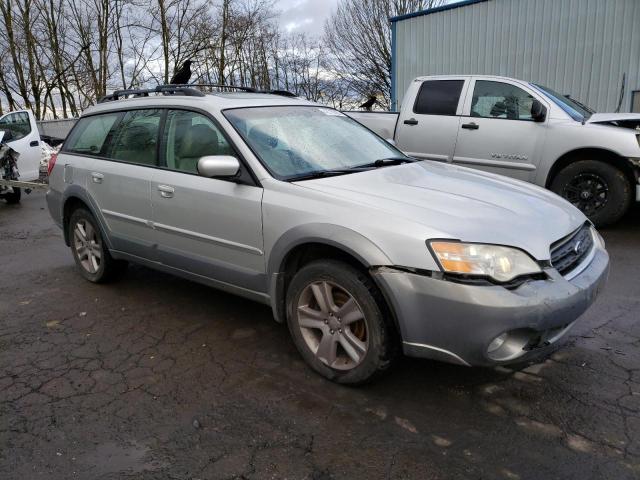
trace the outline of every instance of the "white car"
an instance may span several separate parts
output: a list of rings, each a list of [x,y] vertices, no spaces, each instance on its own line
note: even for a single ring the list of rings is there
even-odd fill
[[[568,200],[583,211],[595,224],[601,226],[613,223],[621,218],[634,200],[640,200],[640,114],[596,113],[582,104],[541,85],[506,77],[453,75],[417,77],[410,85],[404,97],[399,113],[345,112],[384,138],[392,140],[406,154],[419,158],[459,164],[531,182],[550,189]]]
[[[31,111],[23,110],[10,112],[0,117],[0,130],[3,134],[2,142],[20,154],[17,163],[19,174],[19,181],[24,182],[34,182],[39,180],[41,163],[43,156],[43,148],[35,117]],[[11,203],[19,202],[21,194],[20,188],[0,185],[0,197]],[[0,171],[0,179],[4,178]]]

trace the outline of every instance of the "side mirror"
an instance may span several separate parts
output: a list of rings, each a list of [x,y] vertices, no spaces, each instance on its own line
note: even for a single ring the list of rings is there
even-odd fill
[[[536,122],[544,122],[546,118],[546,114],[547,112],[545,108],[540,101],[534,99],[532,103],[531,110],[531,115],[532,119]]]
[[[200,176],[212,178],[213,177],[231,177],[236,176],[240,168],[240,163],[238,159],[232,156],[220,155],[216,155],[214,156],[205,156],[200,158],[197,165],[197,169]]]

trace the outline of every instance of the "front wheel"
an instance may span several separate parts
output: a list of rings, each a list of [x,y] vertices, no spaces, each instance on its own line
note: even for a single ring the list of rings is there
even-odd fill
[[[344,384],[362,384],[382,373],[390,367],[395,353],[394,331],[384,307],[384,302],[369,276],[347,264],[331,260],[311,262],[296,273],[287,291],[287,322],[293,340],[300,354],[313,369],[330,380]]]
[[[5,194],[4,197],[7,203],[10,204],[17,204],[20,202],[21,198],[21,189],[16,187],[13,187],[13,191],[14,192]]]
[[[582,211],[596,226],[600,227],[612,224],[621,219],[628,209],[631,203],[633,194],[631,184],[622,171],[614,166],[601,161],[591,160],[582,160],[571,164],[561,170],[553,180],[550,189],[567,200]]]

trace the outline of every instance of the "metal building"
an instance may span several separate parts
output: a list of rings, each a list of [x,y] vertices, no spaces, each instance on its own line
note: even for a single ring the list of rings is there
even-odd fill
[[[443,74],[481,74],[509,76],[542,84],[578,100],[601,112],[613,112],[619,107],[619,112],[640,111],[640,0],[467,0],[459,3],[392,18],[392,109],[397,109],[408,85],[416,76]]]

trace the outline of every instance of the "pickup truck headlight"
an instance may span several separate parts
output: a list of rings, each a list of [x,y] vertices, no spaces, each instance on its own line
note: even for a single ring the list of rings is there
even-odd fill
[[[466,275],[489,277],[499,282],[507,282],[519,276],[523,275],[540,273],[542,271],[539,265],[528,255],[523,251],[513,248],[493,245],[439,241],[433,241],[429,243],[443,272]]]

